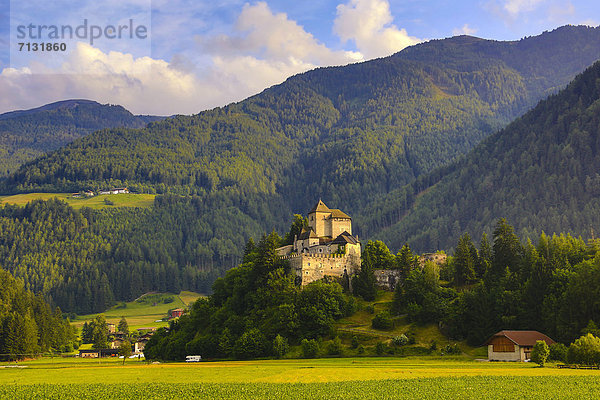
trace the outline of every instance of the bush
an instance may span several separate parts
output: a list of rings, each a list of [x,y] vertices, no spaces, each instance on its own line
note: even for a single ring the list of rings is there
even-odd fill
[[[351,348],[356,349],[359,345],[359,340],[357,336],[355,334],[351,339]]]
[[[365,311],[370,314],[374,314],[375,312],[374,306],[372,305],[368,305],[365,307]]]
[[[432,340],[430,341],[430,345],[429,349],[433,351],[437,350],[437,344],[436,340]]]
[[[289,348],[287,339],[279,335],[277,335],[274,340],[273,343],[273,351],[275,355],[277,358],[281,358],[288,352]]]
[[[330,355],[341,355],[342,353],[342,345],[341,340],[340,338],[336,336],[333,340],[328,343],[327,348],[327,353]]]
[[[442,354],[453,355],[458,355],[462,353],[462,352],[457,344],[452,344],[454,345],[448,344],[442,350]]]
[[[549,354],[548,360],[560,362],[567,362],[567,358],[568,348],[562,343],[554,343],[549,346],[550,353]]]
[[[401,336],[397,336],[392,339],[392,342],[395,346],[400,347],[408,344],[409,340],[407,336],[403,334],[399,335]]]
[[[531,353],[531,360],[539,365],[543,367],[549,355],[550,351],[548,346],[545,341],[538,340],[534,346]]]
[[[375,347],[375,351],[377,355],[382,355],[385,353],[387,349],[387,345],[383,342],[378,342]]]
[[[376,329],[384,330],[388,330],[392,328],[393,326],[393,322],[392,317],[389,311],[386,310],[379,313],[373,318],[372,323],[372,327]]]
[[[174,301],[174,297],[172,296],[168,296],[163,299],[163,303],[166,304],[173,303]]]
[[[365,348],[361,343],[357,348],[358,355],[359,354],[364,354],[365,350]]]
[[[266,339],[262,333],[257,329],[253,328],[243,334],[235,343],[234,352],[236,358],[247,359],[255,358],[266,355],[267,351]]]
[[[315,358],[318,354],[319,350],[319,346],[318,342],[314,339],[309,340],[305,339],[303,339],[301,343],[302,353],[304,358]]]
[[[408,344],[410,344],[411,345],[416,343],[416,334],[414,332],[410,331],[406,333],[406,335],[408,338]]]
[[[581,337],[569,346],[567,357],[569,363],[574,364],[595,365],[600,364],[600,339],[589,333],[586,335]]]

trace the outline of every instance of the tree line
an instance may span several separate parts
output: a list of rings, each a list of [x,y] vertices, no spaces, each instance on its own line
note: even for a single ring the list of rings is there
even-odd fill
[[[76,337],[75,330],[70,324],[68,319],[64,319],[60,309],[49,306],[40,295],[35,295],[25,289],[20,281],[15,279],[8,271],[0,269],[0,360],[14,360],[33,357],[41,353],[54,352],[72,351]]]

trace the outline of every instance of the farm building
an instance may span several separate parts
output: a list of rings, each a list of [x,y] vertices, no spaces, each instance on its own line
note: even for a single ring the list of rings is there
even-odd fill
[[[79,357],[84,358],[91,358],[114,357],[118,356],[118,349],[100,349],[98,350],[80,350],[79,355]]]
[[[519,331],[503,330],[490,337],[485,343],[488,347],[488,359],[491,361],[525,361],[530,359],[531,352],[533,347],[537,341],[545,341],[548,346],[556,342],[538,331]]]
[[[184,312],[184,310],[180,308],[178,308],[169,311],[169,319],[179,318]]]

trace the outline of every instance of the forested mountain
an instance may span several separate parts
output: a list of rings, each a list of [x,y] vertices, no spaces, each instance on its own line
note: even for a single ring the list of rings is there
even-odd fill
[[[30,161],[47,152],[55,150],[77,139],[100,129],[118,127],[141,128],[148,123],[162,118],[149,116],[135,116],[121,106],[113,105],[102,105],[94,101],[86,100],[65,100],[33,109],[8,112],[0,115],[0,176],[4,176],[14,171],[25,162]]]
[[[600,62],[595,64],[579,76],[564,90],[539,103],[535,108],[483,142],[460,161],[406,187],[391,193],[371,206],[378,211],[364,221],[363,227],[395,247],[407,241],[420,250],[450,247],[465,230],[477,238],[484,231],[489,233],[495,220],[505,216],[521,237],[537,237],[542,232],[568,232],[593,239],[600,224]]]
[[[0,210],[0,264],[25,281],[27,285],[70,312],[100,311],[112,301],[131,298],[149,290],[207,289],[214,278],[240,261],[246,239],[272,230],[285,231],[294,212],[305,213],[319,196],[355,217],[354,230],[363,237],[380,235],[397,248],[407,239],[416,239],[417,249],[453,245],[454,239],[443,241],[417,234],[409,237],[391,227],[416,198],[425,199],[424,189],[458,167],[446,165],[565,83],[598,58],[600,51],[600,29],[570,26],[515,42],[497,42],[463,36],[420,44],[391,57],[343,67],[323,68],[299,75],[244,101],[191,116],[178,116],[149,124],[143,129],[106,129],[93,133],[21,167],[2,182],[1,192],[46,191],[71,191],[126,185],[133,191],[163,192],[151,210],[74,211],[61,202],[36,203],[23,210],[7,206]],[[414,229],[438,229],[441,236],[448,233],[447,220],[422,221],[413,217]]]
[[[465,153],[481,140],[525,111],[543,97],[569,82],[575,75],[594,62],[600,54],[600,29],[567,26],[535,37],[513,42],[498,42],[463,36],[429,42],[409,48],[393,56],[343,67],[323,68],[299,75],[242,102],[191,116],[180,116],[152,124],[141,130],[114,129],[97,132],[23,167],[5,181],[3,192],[80,190],[99,184],[105,186],[124,185],[137,190],[205,195],[216,193],[244,197],[250,193],[279,197],[293,210],[304,210],[319,196],[347,205],[349,211],[356,214],[374,195],[395,189]]]

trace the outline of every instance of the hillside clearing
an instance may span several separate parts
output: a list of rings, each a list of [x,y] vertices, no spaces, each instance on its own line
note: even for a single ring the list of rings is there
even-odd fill
[[[28,193],[9,196],[0,197],[0,203],[18,205],[23,206],[34,200],[48,200],[53,198],[57,198],[68,203],[72,207],[76,209],[87,207],[94,209],[98,209],[120,207],[133,207],[148,208],[153,206],[156,195],[152,194],[135,194],[131,193],[125,194],[98,195],[92,197],[74,198],[71,193]]]

